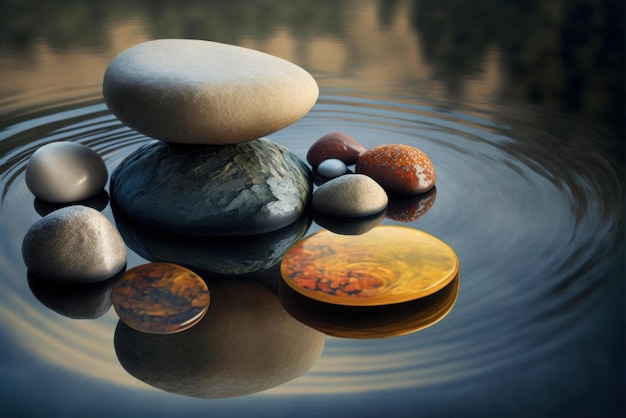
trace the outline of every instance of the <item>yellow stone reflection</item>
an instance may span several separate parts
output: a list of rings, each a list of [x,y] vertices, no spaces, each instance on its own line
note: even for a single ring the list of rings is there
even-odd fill
[[[281,281],[279,289],[281,302],[286,311],[299,321],[311,327],[328,335],[336,337],[360,339],[385,338],[405,335],[425,329],[441,321],[453,308],[457,300],[460,286],[460,279],[458,273],[453,280],[442,289],[435,293],[426,297],[407,302],[389,305],[377,306],[346,306],[319,302],[303,296]]]
[[[445,242],[425,232],[408,227],[384,225],[375,228],[364,234],[356,236],[341,235],[326,231],[315,233],[296,244],[286,253],[281,263],[281,274],[284,282],[296,292],[318,301],[340,305],[361,306],[375,306],[405,302],[431,295],[444,287],[453,280],[459,270],[458,256]]]

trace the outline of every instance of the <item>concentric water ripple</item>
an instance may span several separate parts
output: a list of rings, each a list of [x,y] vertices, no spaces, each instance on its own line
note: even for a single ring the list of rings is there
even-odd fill
[[[313,110],[299,122],[270,136],[304,159],[309,145],[325,133],[340,130],[350,134],[367,147],[385,143],[401,143],[418,147],[429,155],[437,170],[437,196],[432,208],[422,217],[408,224],[442,239],[458,253],[461,268],[459,297],[453,310],[436,325],[412,334],[388,339],[358,340],[328,337],[323,354],[310,371],[298,379],[268,391],[267,395],[350,393],[418,388],[427,392],[445,385],[451,391],[489,381],[488,388],[531,381],[547,375],[545,385],[579,377],[571,360],[591,355],[597,332],[588,330],[612,322],[614,311],[597,308],[611,296],[611,285],[602,281],[619,256],[622,222],[621,191],[618,175],[611,160],[611,150],[602,148],[603,133],[546,115],[538,118],[514,116],[523,109],[493,109],[493,113],[461,106],[450,108],[409,97],[379,97],[356,91],[325,90]],[[75,141],[91,147],[103,156],[110,173],[130,152],[151,140],[122,126],[98,99],[58,108],[47,106],[4,119],[0,141],[1,224],[0,257],[0,311],[12,344],[53,365],[117,385],[150,389],[123,371],[111,344],[117,318],[112,310],[96,320],[73,320],[49,311],[33,295],[28,286],[20,251],[21,241],[29,226],[41,217],[24,182],[24,170],[30,155],[41,145],[54,141]],[[579,392],[555,385],[551,397],[560,391],[573,398]],[[145,261],[130,250],[128,268]],[[587,378],[601,378],[606,369],[587,370]],[[109,205],[102,212],[114,222]],[[388,218],[383,223],[408,225]],[[309,234],[321,228],[313,223]],[[558,124],[559,133],[549,129]]]

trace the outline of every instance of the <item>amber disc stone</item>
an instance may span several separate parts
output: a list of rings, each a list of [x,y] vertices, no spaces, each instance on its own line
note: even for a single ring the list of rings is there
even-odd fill
[[[315,233],[296,244],[287,251],[281,263],[281,275],[284,282],[295,291],[314,300],[341,305],[362,306],[375,306],[406,302],[433,294],[452,281],[459,271],[458,257],[452,248],[437,238],[423,231],[401,226],[382,225],[358,236],[340,235],[326,230]]]
[[[199,322],[206,312],[210,301],[210,295],[206,284],[200,277],[190,270],[178,265],[170,263],[148,263],[133,268],[127,271],[115,285],[112,292],[112,300],[114,308],[121,320],[129,326],[141,332],[156,334],[170,334],[186,330]]]

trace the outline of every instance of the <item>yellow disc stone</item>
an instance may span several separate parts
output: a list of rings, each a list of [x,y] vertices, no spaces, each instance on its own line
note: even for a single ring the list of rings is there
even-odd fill
[[[142,332],[154,334],[170,334],[186,330],[200,321],[205,314],[209,306],[210,296],[206,283],[200,277],[190,270],[178,265],[170,263],[159,262],[140,265],[125,272],[121,279],[114,286],[112,292],[112,302],[116,312],[122,321],[131,327]]]
[[[326,230],[315,233],[299,242],[288,250],[281,263],[281,275],[284,282],[295,291],[314,300],[340,305],[361,306],[376,306],[406,302],[433,294],[451,282],[459,271],[458,257],[452,248],[439,239],[423,231],[401,226],[381,225],[361,235],[340,235]]]

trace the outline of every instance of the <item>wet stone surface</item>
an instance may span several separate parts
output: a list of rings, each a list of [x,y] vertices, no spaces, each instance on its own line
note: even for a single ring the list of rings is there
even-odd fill
[[[275,231],[292,223],[301,217],[311,196],[313,183],[311,171],[302,160],[286,148],[270,140],[263,138],[240,144],[220,146],[184,145],[157,142],[146,145],[127,157],[113,172],[111,182],[111,199],[120,211],[138,222],[179,235],[249,235]]]
[[[310,148],[307,154],[307,161],[315,168],[327,159],[339,159],[347,165],[351,165],[355,163],[360,155],[366,151],[365,147],[349,135],[342,132],[331,132],[318,139]]]
[[[427,155],[422,151],[414,147],[402,144],[386,144],[369,149],[360,156],[356,165],[356,172],[369,176],[375,180],[386,190],[393,193],[409,195],[423,193],[429,190],[435,185],[436,175],[433,164]]]
[[[200,321],[208,309],[210,300],[210,294],[204,281],[197,275],[184,267],[169,263],[151,263],[141,265],[127,271],[115,285],[112,292],[112,300],[115,310],[122,321],[130,327],[142,332],[154,334],[173,334],[188,329]]]

